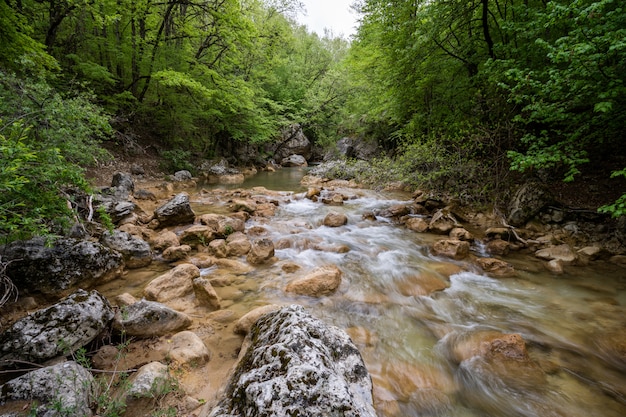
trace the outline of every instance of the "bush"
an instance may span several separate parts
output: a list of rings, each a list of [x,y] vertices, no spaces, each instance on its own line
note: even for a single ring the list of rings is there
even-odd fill
[[[88,185],[82,174],[82,170],[78,166],[68,163],[56,148],[38,149],[27,141],[31,130],[18,123],[6,126],[0,125],[0,237],[6,242],[17,239],[23,239],[39,234],[60,233],[69,223],[73,216],[72,210],[68,207],[69,197],[62,194],[62,189],[67,185],[77,186],[84,190],[88,189]]]

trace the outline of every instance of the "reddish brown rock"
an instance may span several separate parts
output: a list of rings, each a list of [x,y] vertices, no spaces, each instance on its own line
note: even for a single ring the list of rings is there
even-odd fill
[[[429,227],[429,223],[426,219],[419,217],[414,217],[406,220],[405,225],[408,229],[417,232],[422,233],[427,231]]]
[[[288,292],[292,292],[301,295],[305,295],[317,297],[331,293],[337,289],[341,283],[342,272],[336,265],[318,267],[306,276],[291,282],[287,286],[285,290]]]
[[[504,261],[494,258],[478,258],[476,261],[479,266],[487,273],[492,276],[497,277],[511,277],[516,275],[516,272],[512,265]]]
[[[510,248],[510,246],[508,242],[501,239],[495,239],[487,242],[486,247],[487,252],[493,255],[508,255]]]
[[[406,277],[399,281],[397,284],[398,291],[403,295],[408,296],[421,296],[428,295],[434,292],[443,290],[449,287],[448,283],[432,272],[425,271],[419,274]]]
[[[323,221],[323,225],[329,227],[339,227],[347,224],[348,220],[347,216],[345,214],[336,212],[329,212],[325,217]]]
[[[431,248],[431,252],[436,256],[443,256],[459,260],[463,259],[469,255],[470,244],[468,242],[464,241],[449,239],[443,239],[435,242]]]
[[[251,243],[251,248],[248,254],[246,259],[248,263],[255,265],[263,264],[269,262],[274,256],[275,251],[273,242],[269,239],[264,238],[262,239],[256,240]]]

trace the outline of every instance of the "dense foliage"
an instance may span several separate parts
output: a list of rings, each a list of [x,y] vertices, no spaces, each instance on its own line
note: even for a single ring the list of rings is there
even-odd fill
[[[120,146],[130,146],[138,137],[160,151],[171,168],[193,168],[192,159],[234,155],[246,162],[240,150],[254,148],[263,153],[263,144],[274,139],[282,127],[299,122],[313,141],[330,147],[344,135],[378,142],[382,156],[370,167],[378,178],[398,179],[442,190],[464,198],[487,201],[506,188],[512,170],[574,181],[585,164],[598,166],[608,160],[616,178],[626,177],[624,137],[626,119],[626,10],[618,0],[471,0],[411,1],[357,0],[354,4],[362,22],[353,42],[309,32],[293,19],[303,8],[298,0],[98,0],[0,0],[0,234],[5,240],[36,233],[61,231],[60,225],[72,218],[70,189],[88,190],[81,169],[107,158],[99,142],[112,139]],[[626,195],[602,209],[617,216],[626,213]]]
[[[43,232],[55,232],[71,218],[72,198],[61,190],[68,188],[87,189],[81,168],[105,160],[108,154],[99,147],[102,140],[116,140],[119,146],[133,145],[134,138],[141,137],[161,152],[172,168],[194,168],[190,160],[235,154],[243,145],[256,147],[275,138],[281,127],[300,122],[312,137],[321,141],[334,138],[339,106],[346,97],[345,72],[339,65],[348,48],[348,42],[339,38],[321,38],[295,23],[294,17],[303,6],[296,0],[169,0],[164,2],[115,0],[92,2],[80,0],[0,0],[0,132],[2,143],[0,219],[0,235],[6,240]],[[330,123],[327,114],[336,119]]]
[[[422,172],[429,167],[437,174],[447,171],[471,185],[494,184],[506,177],[509,168],[523,172],[547,170],[569,181],[574,180],[584,163],[603,164],[609,157],[624,166],[624,133],[626,125],[626,8],[617,0],[544,0],[400,1],[362,0],[357,5],[362,14],[362,25],[350,52],[356,78],[362,81],[361,113],[368,123],[360,128],[379,131],[396,148],[401,148],[410,167],[406,172]],[[623,199],[606,209],[618,215],[624,214]],[[479,166],[483,177],[476,177],[475,166]]]

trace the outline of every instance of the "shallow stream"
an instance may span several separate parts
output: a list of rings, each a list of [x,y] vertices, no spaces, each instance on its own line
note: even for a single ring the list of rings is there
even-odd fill
[[[363,215],[409,200],[410,195],[378,193],[366,190],[343,190],[350,198],[341,206],[330,206],[304,199],[299,182],[304,170],[286,169],[275,173],[263,173],[242,187],[261,186],[290,195],[280,205],[274,217],[247,221],[246,229],[261,225],[276,246],[277,262],[250,270],[230,270],[215,266],[202,270],[203,275],[228,277],[232,285],[215,288],[223,300],[222,308],[233,312],[233,320],[255,307],[269,303],[303,305],[315,316],[348,332],[361,352],[374,382],[375,406],[379,416],[416,416],[495,417],[512,416],[623,417],[626,413],[626,270],[604,262],[596,262],[587,267],[571,267],[561,276],[550,275],[533,256],[512,256],[506,259],[516,267],[517,277],[496,279],[485,276],[469,261],[458,262],[429,255],[429,244],[442,237],[412,232],[385,219],[366,220]],[[336,264],[343,273],[342,284],[334,294],[319,298],[298,296],[282,291],[287,283],[319,266]],[[530,360],[502,364],[490,362],[475,354],[487,334],[521,334],[526,344]],[[110,286],[103,290],[110,296],[124,291],[140,297],[143,286],[164,271],[154,267],[133,272],[123,281],[125,286]],[[191,196],[194,210],[203,212],[220,211],[208,188]],[[329,211],[345,212],[349,224],[336,228],[322,226],[322,220]],[[232,325],[226,324],[214,331],[225,333],[220,340],[232,340]],[[448,288],[433,292],[431,286],[443,282]],[[480,254],[480,246],[475,246],[473,255]],[[208,366],[223,359],[213,357]]]

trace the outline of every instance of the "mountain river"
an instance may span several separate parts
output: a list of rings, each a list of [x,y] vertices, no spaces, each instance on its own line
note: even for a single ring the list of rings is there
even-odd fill
[[[362,354],[373,380],[375,408],[380,417],[409,416],[501,417],[505,416],[622,417],[626,415],[626,270],[599,260],[586,267],[567,267],[565,275],[553,276],[531,255],[514,254],[506,258],[518,271],[514,278],[492,278],[482,274],[470,260],[458,261],[431,256],[428,246],[442,236],[415,233],[384,218],[367,219],[362,215],[411,200],[408,194],[355,189],[343,190],[350,198],[341,206],[330,206],[304,198],[300,180],[305,170],[286,169],[273,173],[261,173],[239,187],[262,186],[288,195],[273,217],[248,220],[246,230],[260,225],[276,247],[276,263],[242,271],[227,271],[215,266],[201,270],[206,277],[228,276],[233,285],[215,288],[222,299],[222,309],[232,311],[235,319],[261,304],[301,304],[315,316],[348,332]],[[342,284],[334,294],[317,298],[284,293],[284,286],[297,275],[331,263],[342,270]],[[526,361],[490,361],[478,354],[486,335],[520,334],[529,353]],[[142,287],[165,270],[154,266],[130,272],[122,284],[108,285],[101,290],[110,297],[125,291],[141,298]],[[197,214],[215,212],[217,206],[209,186],[191,193],[192,206]],[[322,226],[323,217],[331,210],[346,213],[348,224],[337,228]],[[227,323],[214,329],[224,343],[233,339],[232,325]],[[447,287],[436,291],[425,289],[432,280],[445,283]],[[235,356],[221,359],[214,356],[207,369],[223,360],[232,366]],[[472,256],[484,256],[480,245],[474,243]],[[297,273],[288,273],[285,265],[299,265]],[[204,320],[199,312],[193,320]]]

